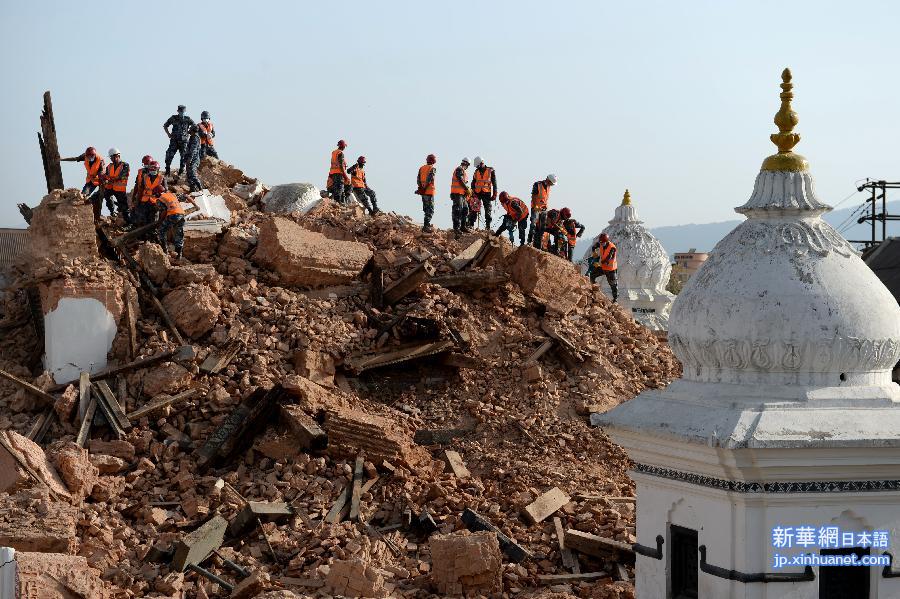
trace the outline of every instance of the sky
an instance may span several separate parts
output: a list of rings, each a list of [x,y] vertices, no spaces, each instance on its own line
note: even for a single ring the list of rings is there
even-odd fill
[[[853,190],[862,178],[900,180],[897,164],[900,80],[893,75],[900,52],[900,38],[895,33],[900,3],[858,1],[698,2],[498,1],[478,3],[382,1],[124,2],[87,8],[79,2],[3,2],[0,8],[0,67],[4,81],[0,114],[0,172],[5,190],[0,207],[0,227],[24,227],[16,203],[38,204],[46,189],[36,135],[44,90],[51,90],[61,155],[74,157],[91,144],[104,153],[114,145],[134,167],[147,152],[162,162],[167,141],[161,125],[181,102],[196,121],[202,109],[212,112],[220,157],[270,185],[303,181],[324,187],[331,151],[340,137],[348,141],[347,157],[367,156],[367,176],[382,208],[421,218],[421,200],[413,194],[416,172],[429,152],[438,155],[437,225],[450,224],[449,176],[462,157],[480,155],[496,170],[500,189],[527,200],[533,182],[552,172],[560,178],[551,195],[551,206],[568,206],[590,232],[606,226],[626,187],[648,227],[735,219],[733,208],[747,201],[762,160],[776,149],[770,142],[782,68],[792,68],[801,142],[795,150],[809,158],[821,199],[847,208],[865,199]],[[82,187],[83,165],[62,163],[66,187]]]

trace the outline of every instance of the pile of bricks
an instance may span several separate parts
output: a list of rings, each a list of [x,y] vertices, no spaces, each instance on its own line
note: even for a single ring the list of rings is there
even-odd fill
[[[450,595],[489,594],[501,591],[501,570],[502,560],[496,532],[481,532],[470,534],[464,532],[444,535],[435,533],[429,540],[432,562],[432,582],[438,593]]]
[[[361,560],[355,559],[353,560],[338,560],[331,564],[326,580],[326,586],[332,594],[347,597],[383,597],[387,595],[384,586],[384,579],[380,571]]]

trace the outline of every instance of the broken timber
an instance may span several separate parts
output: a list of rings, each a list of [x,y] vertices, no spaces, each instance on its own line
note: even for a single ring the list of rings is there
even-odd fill
[[[37,134],[41,153],[48,193],[56,189],[64,189],[58,145],[50,91],[45,91],[43,95],[43,108],[40,119],[41,132]]]
[[[353,475],[350,502],[350,511],[348,516],[350,521],[359,520],[359,507],[361,495],[364,461],[364,456],[360,454],[356,458]]]
[[[459,254],[451,260],[450,264],[453,269],[458,272],[467,267],[478,255],[485,243],[485,238],[478,237],[467,247]]]
[[[248,501],[243,509],[229,523],[227,531],[229,537],[233,539],[243,536],[252,531],[263,522],[276,522],[281,521],[293,515],[295,510],[285,502],[264,502]]]
[[[89,379],[91,382],[108,378],[137,369],[144,368],[167,359],[174,356],[174,360],[185,360],[193,358],[194,354],[192,346],[188,345],[182,345],[174,349],[164,351],[148,357],[139,359],[129,363],[119,366],[108,368],[96,373],[90,374]],[[71,384],[79,383],[79,380],[73,380],[55,385],[49,389],[50,393],[61,391]]]
[[[34,385],[15,376],[3,370],[0,370],[0,378],[1,378],[13,383],[29,393],[43,400],[42,405],[47,405],[52,406],[55,402],[55,398],[46,392],[40,389]]]
[[[209,436],[204,444],[196,452],[198,467],[203,471],[214,462],[227,462],[240,450],[250,444],[272,418],[279,403],[286,391],[278,385],[269,391],[259,387],[236,407],[220,426]]]
[[[612,556],[620,560],[628,560],[630,564],[634,562],[634,550],[631,544],[609,539],[569,528],[565,533],[565,547],[592,556],[608,559]]]
[[[580,565],[577,558],[565,544],[565,531],[559,517],[553,517],[554,530],[557,536],[558,544],[564,567],[568,568],[575,574],[580,573]]]
[[[216,374],[226,367],[243,348],[243,342],[237,339],[231,339],[225,346],[221,352],[217,353],[210,353],[200,366],[200,371],[210,374]]]
[[[350,495],[352,483],[348,483],[343,489],[327,514],[324,521],[328,523],[335,524],[341,521],[341,516],[347,504]]]
[[[417,288],[430,277],[434,275],[435,271],[428,261],[425,261],[404,275],[384,290],[383,295],[383,305],[392,305],[398,302]]]
[[[453,341],[441,340],[407,345],[391,351],[380,353],[355,354],[349,357],[344,361],[344,365],[353,373],[358,374],[370,369],[383,367],[398,363],[426,357],[451,350],[455,345]]]
[[[151,232],[160,226],[163,221],[155,220],[155,221],[137,228],[117,237],[111,239],[111,243],[114,247],[119,248],[125,245],[131,241],[136,240],[146,233]],[[196,206],[187,209],[184,213],[185,217],[199,210]]]
[[[130,420],[136,420],[159,409],[191,397],[197,393],[197,389],[190,389],[173,396],[165,395],[157,396],[143,406],[128,414],[127,417]]]
[[[293,405],[282,405],[280,414],[282,423],[284,423],[296,440],[300,442],[301,448],[309,450],[323,450],[327,445],[327,435],[313,418],[304,412],[299,406]]]
[[[175,552],[172,563],[173,568],[181,573],[191,565],[198,565],[222,545],[228,522],[221,516],[216,515],[212,518],[195,530],[189,533],[176,543]]]
[[[90,430],[97,407],[96,397],[92,396],[91,397],[81,422],[78,434],[76,438],[76,443],[81,447],[85,447],[90,434]]]
[[[98,399],[102,401],[106,407],[105,412],[109,413],[107,417],[111,416],[115,422],[122,431],[126,431],[131,428],[131,424],[128,418],[122,409],[121,406],[105,381],[99,381],[94,385],[95,391],[99,391]]]
[[[538,575],[538,580],[543,584],[553,585],[574,582],[585,582],[610,577],[610,573],[602,572],[577,573],[553,575]]]
[[[552,339],[548,339],[541,344],[529,357],[525,360],[524,365],[526,367],[536,363],[544,354],[552,348],[556,341]]]
[[[572,358],[579,362],[584,362],[584,358],[579,350],[566,338],[562,335],[545,319],[541,321],[541,328],[546,333],[563,347]]]
[[[461,479],[469,478],[471,474],[467,468],[459,453],[453,450],[444,450],[445,460],[448,466],[456,478]]]
[[[95,387],[91,384],[91,400],[94,401],[108,424],[116,439],[120,439],[125,436],[125,432],[120,426],[118,422],[106,400]]]
[[[479,251],[471,262],[466,266],[473,268],[481,268],[486,266],[495,260],[501,254],[501,246],[499,241],[495,237],[490,236],[481,247]]]
[[[28,438],[37,443],[40,444],[57,415],[53,407],[48,407],[36,420],[30,431],[29,430]]]
[[[487,531],[496,533],[502,552],[514,563],[518,563],[528,559],[532,559],[532,554],[504,534],[495,526],[482,516],[467,507],[460,518],[468,529],[474,532]]]
[[[474,272],[465,272],[454,274],[437,276],[432,278],[427,282],[436,284],[448,289],[453,289],[457,288],[465,290],[473,290],[496,287],[509,281],[509,276],[505,273],[492,270],[486,270]]]
[[[565,505],[571,500],[559,487],[554,487],[540,496],[533,502],[525,507],[523,510],[527,518],[533,525],[541,522]]]

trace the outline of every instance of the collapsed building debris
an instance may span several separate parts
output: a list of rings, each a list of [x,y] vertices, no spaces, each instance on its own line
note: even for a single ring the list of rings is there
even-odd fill
[[[99,301],[111,321],[100,360],[45,373],[32,358],[38,329],[24,324],[9,328],[0,339],[0,369],[15,378],[0,378],[0,426],[14,451],[0,448],[6,494],[0,494],[0,546],[82,557],[116,596],[303,596],[322,591],[349,596],[419,596],[429,593],[514,593],[543,585],[598,588],[596,596],[627,597],[628,585],[614,564],[630,562],[624,552],[594,549],[604,542],[572,536],[576,532],[629,546],[634,540],[633,503],[616,500],[634,493],[623,452],[586,421],[587,415],[669,382],[680,370],[669,349],[607,299],[562,259],[478,234],[426,233],[408,218],[389,213],[370,216],[328,200],[277,217],[257,210],[264,186],[222,161],[203,159],[203,182],[227,203],[232,220],[187,238],[185,258],[174,265],[153,243],[139,240],[108,253],[74,190],[52,192],[34,211],[34,228],[51,230],[43,213],[69,214],[82,225],[47,245],[4,296],[5,323],[32,322],[21,299],[28,289],[42,289],[42,298],[73,292]],[[108,240],[122,234],[115,222],[103,225]],[[472,247],[463,265],[452,261]]]

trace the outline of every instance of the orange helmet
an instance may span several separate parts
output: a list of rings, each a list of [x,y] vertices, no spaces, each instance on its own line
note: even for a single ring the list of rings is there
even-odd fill
[[[601,233],[599,237],[599,241],[604,243],[609,241],[609,238],[607,234],[605,233]]]

